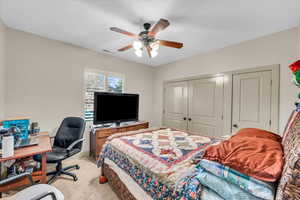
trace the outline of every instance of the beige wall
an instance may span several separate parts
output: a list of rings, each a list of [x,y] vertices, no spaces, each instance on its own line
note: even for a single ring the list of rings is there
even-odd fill
[[[300,60],[300,24],[298,27],[298,44],[297,42],[298,48],[298,57]]]
[[[38,121],[42,130],[53,132],[65,116],[82,116],[83,112],[83,76],[85,68],[92,68],[107,71],[115,72],[124,74],[126,80],[125,87],[127,92],[140,94],[140,120],[152,121],[153,100],[152,102],[153,90],[153,69],[147,66],[126,61],[107,55],[100,54],[89,50],[69,45],[64,43],[43,38],[30,34],[10,29],[8,29],[7,36],[8,45],[7,62],[7,75],[8,73],[6,96],[6,116],[15,116],[24,115],[28,116],[34,121]],[[88,150],[88,143],[86,143],[85,150]]]
[[[83,109],[83,72],[85,68],[93,68],[106,71],[121,73],[126,76],[126,92],[141,93],[140,119],[147,120],[156,125],[161,125],[162,101],[162,81],[191,76],[229,71],[275,64],[281,64],[280,93],[280,130],[282,130],[295,101],[298,90],[290,81],[292,77],[288,67],[299,55],[297,51],[300,46],[295,42],[300,35],[300,31],[296,28],[268,36],[204,54],[198,55],[185,60],[155,68],[122,60],[108,55],[101,54],[60,42],[39,37],[31,34],[9,29],[6,32],[7,51],[6,60],[6,73],[5,102],[6,116],[29,115],[33,121],[38,121],[42,129],[53,132],[65,116],[81,116]],[[4,63],[0,61],[0,72],[3,72]],[[0,111],[3,106],[3,98],[0,97]],[[0,89],[3,94],[3,79],[1,79]],[[0,30],[0,41],[5,35]],[[0,59],[1,52],[5,52],[0,45]],[[88,141],[85,146],[85,150],[88,150]]]
[[[155,124],[157,125],[161,124],[162,114],[162,98],[163,91],[162,86],[164,80],[168,80],[204,74],[210,74],[235,70],[262,66],[274,64],[281,64],[280,93],[280,130],[282,131],[290,113],[294,106],[298,89],[291,83],[292,74],[288,68],[288,65],[297,59],[297,44],[296,44],[298,32],[297,28],[293,29],[289,30],[239,44],[204,54],[195,56],[191,58],[156,68],[154,86],[154,106],[154,116]]]
[[[6,28],[0,20],[0,119],[4,117],[5,111],[5,107],[4,103],[5,99],[5,86],[6,82],[5,67],[5,62],[6,56],[5,58],[6,46],[6,40],[5,36],[6,34],[5,32]]]

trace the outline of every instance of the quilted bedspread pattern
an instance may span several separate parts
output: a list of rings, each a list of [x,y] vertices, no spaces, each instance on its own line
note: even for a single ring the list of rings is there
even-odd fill
[[[100,156],[98,164],[100,167],[103,163],[106,157],[116,163],[119,167],[129,174],[143,189],[155,199],[198,199],[195,195],[200,193],[205,190],[205,193],[209,193],[209,189],[203,187],[196,180],[188,180],[192,182],[196,181],[192,186],[182,190],[182,185],[187,184],[186,176],[192,172],[195,168],[194,158],[199,157],[203,154],[205,149],[210,145],[215,144],[221,140],[219,139],[196,135],[192,135],[182,131],[167,129],[155,129],[153,130],[145,130],[138,132],[128,133],[112,136],[105,145]],[[180,190],[175,189],[180,187]],[[187,198],[181,198],[185,196]]]

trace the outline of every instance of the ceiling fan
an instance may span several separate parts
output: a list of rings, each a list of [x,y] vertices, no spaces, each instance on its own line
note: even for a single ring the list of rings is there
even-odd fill
[[[125,51],[134,47],[135,53],[140,58],[142,55],[144,47],[147,51],[150,58],[152,58],[158,55],[158,50],[160,46],[160,45],[179,49],[183,47],[183,43],[173,42],[174,41],[161,40],[156,38],[156,34],[161,31],[168,27],[170,24],[168,20],[164,19],[160,19],[152,28],[150,23],[146,23],[143,25],[145,30],[140,32],[138,35],[121,29],[116,27],[111,27],[110,30],[116,32],[123,34],[124,34],[137,40],[133,42],[133,43],[122,48],[118,49],[118,51]]]

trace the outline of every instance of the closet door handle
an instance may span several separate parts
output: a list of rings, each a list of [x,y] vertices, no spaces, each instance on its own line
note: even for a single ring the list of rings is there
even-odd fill
[[[190,118],[188,118],[188,121],[192,121],[192,119]]]
[[[238,128],[238,125],[237,124],[233,124],[234,129],[235,128]]]
[[[184,122],[186,120],[188,119],[185,117],[183,117]]]

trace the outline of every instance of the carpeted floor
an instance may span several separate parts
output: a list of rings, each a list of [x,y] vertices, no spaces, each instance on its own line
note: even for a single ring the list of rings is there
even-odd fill
[[[79,170],[73,170],[72,172],[78,176],[78,181],[74,182],[72,178],[66,177],[61,177],[56,180],[52,185],[59,189],[64,195],[66,200],[118,200],[118,198],[114,192],[113,192],[108,184],[98,184],[98,178],[100,173],[100,169],[96,166],[95,162],[91,160],[88,156],[81,155],[74,158],[70,158],[63,163],[65,167],[66,166],[75,164],[79,164],[80,168]],[[52,168],[51,166],[48,168]]]
[[[118,198],[112,190],[108,184],[98,184],[98,178],[100,173],[100,169],[96,167],[95,161],[91,160],[88,156],[82,155],[78,155],[63,162],[63,166],[67,166],[77,164],[80,166],[80,170],[72,170],[78,177],[78,181],[74,182],[71,177],[63,176],[58,178],[52,185],[59,189],[63,193],[66,200],[118,200]],[[55,165],[48,164],[47,171],[51,171],[55,169]],[[4,194],[4,197],[8,197],[18,191],[10,191],[9,194]]]

